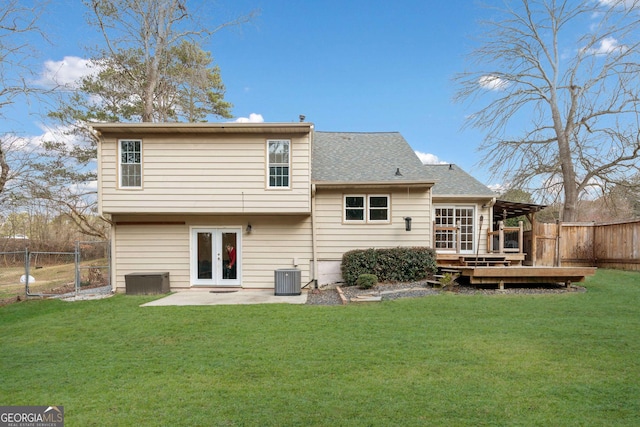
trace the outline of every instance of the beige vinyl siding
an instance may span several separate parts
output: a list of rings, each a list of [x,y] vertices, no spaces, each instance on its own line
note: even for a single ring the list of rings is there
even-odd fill
[[[492,224],[492,218],[491,213],[489,208],[482,208],[482,204],[478,204],[476,207],[476,224],[480,224],[481,230],[475,229],[475,234],[477,235],[473,238],[476,239],[480,236],[479,244],[478,253],[487,253],[487,235],[491,228]],[[479,221],[481,215],[483,219],[481,225]]]
[[[266,141],[274,136],[248,135],[215,135],[211,136],[189,135],[176,136],[155,135],[141,138],[143,142],[142,167],[142,189],[119,189],[118,176],[119,165],[117,151],[118,137],[103,138],[100,149],[101,174],[100,189],[102,212],[107,213],[241,213],[310,213],[310,136],[291,135],[281,138],[291,140],[291,189],[267,189]]]
[[[236,227],[241,229],[240,277],[242,288],[274,288],[274,270],[280,268],[293,268],[296,261],[301,273],[303,285],[310,281],[310,261],[312,256],[310,215],[254,216],[145,216],[119,215],[114,218],[116,222],[129,224],[127,225],[116,225],[114,235],[114,264],[118,268],[114,272],[116,285],[119,291],[125,291],[125,275],[134,272],[170,272],[171,289],[186,289],[192,286],[190,274],[191,270],[190,247],[191,227]],[[184,221],[185,225],[160,224],[155,226],[147,223],[156,221],[166,223]],[[251,222],[252,232],[247,234],[246,227]]]
[[[118,290],[125,291],[125,274],[140,272],[170,272],[170,283],[172,288],[189,287],[189,250],[188,227],[184,225],[146,225],[116,225],[114,233],[114,246],[113,263],[116,269],[115,274],[115,282]]]
[[[311,223],[309,216],[281,216],[277,217],[257,217],[251,220],[252,232],[243,234],[243,287],[270,288],[274,286],[274,270],[281,268],[297,268],[301,269],[302,287],[311,280],[310,275],[310,268],[312,256]]]
[[[405,188],[383,189],[379,188],[338,190],[319,188],[316,193],[317,248],[319,261],[326,260],[339,260],[345,252],[355,249],[378,248],[385,248],[401,246],[431,246],[431,221],[430,190],[422,188]],[[390,223],[364,223],[350,224],[343,222],[343,199],[345,194],[354,195],[390,195]],[[412,231],[406,231],[404,217],[412,217]]]

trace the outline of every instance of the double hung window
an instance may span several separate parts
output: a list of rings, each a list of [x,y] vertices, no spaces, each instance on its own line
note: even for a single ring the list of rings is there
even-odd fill
[[[344,221],[348,223],[388,223],[390,216],[389,212],[390,206],[388,195],[344,195]]]
[[[119,148],[120,178],[119,180],[121,188],[142,188],[142,140],[119,140]]]
[[[268,165],[267,178],[268,188],[290,188],[290,140],[268,140],[267,143]]]

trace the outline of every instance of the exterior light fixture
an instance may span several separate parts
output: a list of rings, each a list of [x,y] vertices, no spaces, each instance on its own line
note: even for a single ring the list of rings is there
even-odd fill
[[[245,230],[247,233],[251,233],[252,231],[252,225],[249,223],[248,223]]]
[[[412,218],[410,217],[404,217],[405,225],[405,230],[407,231],[411,231],[411,226]]]

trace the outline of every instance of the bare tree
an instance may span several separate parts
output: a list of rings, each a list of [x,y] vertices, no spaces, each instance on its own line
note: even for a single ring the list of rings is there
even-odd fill
[[[28,197],[25,190],[30,178],[31,167],[30,167],[32,159],[37,156],[34,148],[29,141],[14,134],[5,134],[0,137],[0,206],[14,206],[24,204]]]
[[[31,68],[28,60],[33,52],[28,41],[31,35],[36,35],[44,37],[37,25],[41,7],[35,4],[28,6],[17,0],[5,0],[0,7],[0,117],[4,117],[5,111],[19,98],[37,92],[29,83],[26,77],[31,74]],[[24,172],[25,163],[20,161],[24,159],[24,148],[19,140],[13,133],[9,132],[8,134],[0,135],[0,194],[7,190],[10,183]],[[14,154],[13,150],[17,150]]]
[[[479,102],[484,106],[470,116],[468,124],[486,132],[486,138],[480,149],[484,154],[482,162],[489,165],[493,174],[510,180],[515,187],[536,189],[562,195],[564,221],[576,220],[577,204],[581,196],[596,187],[606,190],[613,185],[631,185],[630,178],[639,171],[640,135],[640,18],[640,0],[518,0],[504,3],[504,8],[493,11],[500,17],[486,23],[487,29],[478,48],[470,55],[475,70],[457,75],[460,86],[456,100]]]

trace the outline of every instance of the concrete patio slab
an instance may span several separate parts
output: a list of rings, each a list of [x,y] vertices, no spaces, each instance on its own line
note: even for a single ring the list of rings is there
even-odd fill
[[[242,289],[230,291],[220,291],[200,290],[193,289],[191,290],[179,291],[159,299],[142,305],[143,307],[156,306],[176,306],[199,305],[226,305],[284,303],[289,304],[305,304],[307,300],[307,292],[303,290],[300,296],[276,296],[273,289],[264,289],[254,290]]]

